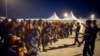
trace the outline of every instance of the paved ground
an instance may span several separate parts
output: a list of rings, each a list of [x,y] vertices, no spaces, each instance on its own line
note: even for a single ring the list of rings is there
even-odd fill
[[[41,51],[40,56],[82,56],[83,44],[81,47],[77,47],[77,45],[73,46],[71,45],[73,42],[74,38],[72,37],[68,37],[70,38],[63,39],[59,39],[58,42],[51,44],[53,45],[49,45],[46,47],[47,51],[48,52],[42,52]],[[94,56],[100,56],[100,37],[99,35],[96,41],[96,45],[95,52]],[[79,38],[81,42],[82,39],[83,38]]]

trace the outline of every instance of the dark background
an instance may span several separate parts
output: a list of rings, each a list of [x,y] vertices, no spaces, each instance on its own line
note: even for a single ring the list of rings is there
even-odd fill
[[[85,18],[90,16],[92,13],[96,15],[96,17],[100,17],[100,1],[98,0],[13,0],[12,2],[9,0],[8,1],[8,17],[12,17],[23,18],[47,18],[51,16],[52,16],[52,15],[55,11],[60,18],[61,18],[65,17],[63,15],[63,13],[73,11],[74,15],[77,17],[85,17]],[[5,4],[4,0],[0,0],[0,16],[5,16]]]

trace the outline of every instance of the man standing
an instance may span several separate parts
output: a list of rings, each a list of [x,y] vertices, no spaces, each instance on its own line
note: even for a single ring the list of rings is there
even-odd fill
[[[78,44],[78,47],[81,45],[78,39],[79,33],[81,27],[79,22],[77,22],[75,33],[75,40],[73,45],[75,45],[77,41]]]
[[[85,40],[83,51],[83,56],[87,56],[87,54],[90,56],[92,56],[92,51],[91,53],[90,45],[92,37],[92,32],[93,30],[91,24],[91,20],[87,20],[86,22],[86,26],[84,27],[86,27],[84,37],[84,42]]]
[[[40,36],[41,36],[41,43],[43,48],[43,52],[44,50],[46,53],[47,50],[45,48],[47,44],[47,38],[48,28],[47,23],[44,23],[43,28],[43,29]]]
[[[73,23],[70,23],[70,35],[72,35],[73,29]]]
[[[99,29],[96,23],[96,20],[93,20],[92,23],[93,27],[92,25],[93,31],[91,43],[91,51],[93,55],[94,53],[95,45],[95,41],[97,37],[97,33],[99,30]]]

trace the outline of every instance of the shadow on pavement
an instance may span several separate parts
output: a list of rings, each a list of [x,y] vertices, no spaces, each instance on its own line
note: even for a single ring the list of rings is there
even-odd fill
[[[75,37],[69,37],[69,39],[75,39]],[[83,38],[83,36],[79,37],[77,38]]]
[[[75,45],[68,45],[64,44],[63,46],[53,47],[48,47],[50,48],[45,50],[52,50],[65,48],[74,48]]]
[[[78,55],[73,55],[76,56],[82,56],[82,54],[76,54]]]

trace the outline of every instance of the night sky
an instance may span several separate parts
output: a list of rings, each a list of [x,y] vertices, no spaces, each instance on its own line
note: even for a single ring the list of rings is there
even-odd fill
[[[62,18],[63,18],[63,13],[73,11],[73,12],[76,17],[85,17],[85,18],[90,16],[92,13],[96,15],[96,17],[99,17],[100,19],[100,1],[96,0],[11,0],[13,1],[8,0],[8,17],[12,17],[23,18],[47,18],[51,16],[55,11],[59,17]],[[4,0],[0,0],[0,16],[5,16],[5,5]]]

